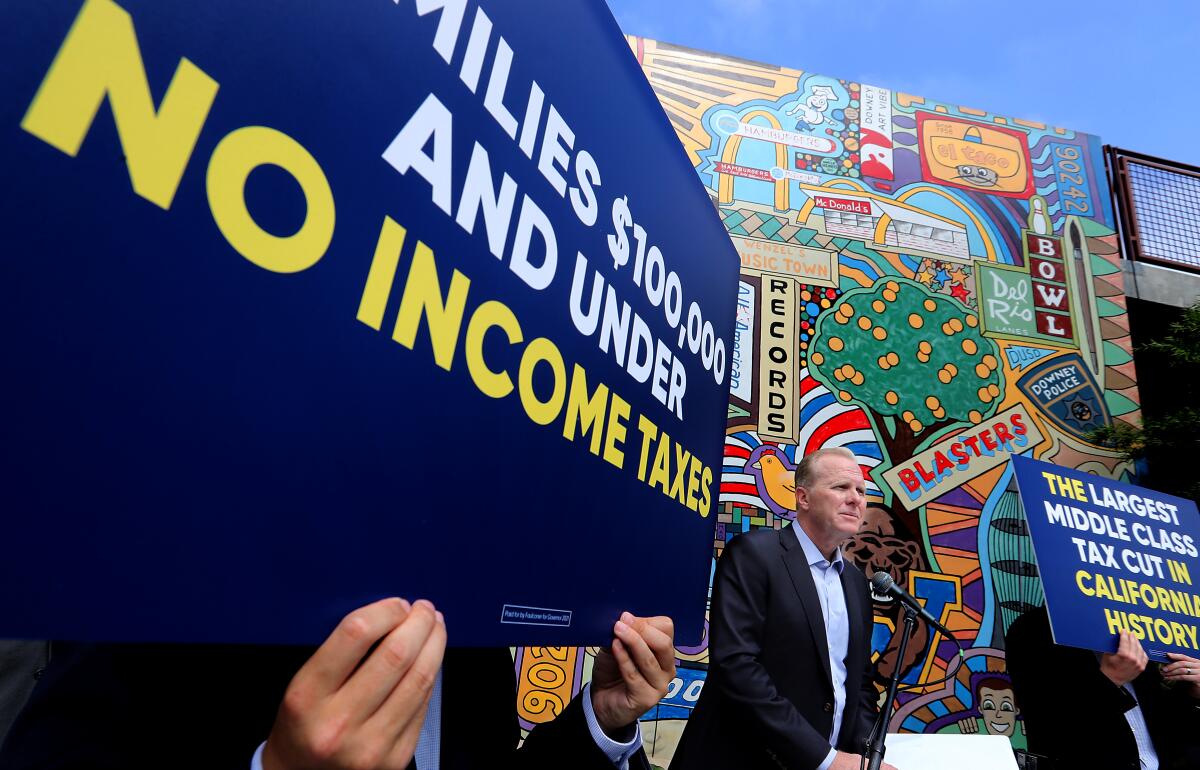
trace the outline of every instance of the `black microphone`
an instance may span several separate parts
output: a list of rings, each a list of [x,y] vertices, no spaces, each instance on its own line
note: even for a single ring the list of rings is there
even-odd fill
[[[913,609],[926,623],[939,631],[949,639],[957,641],[953,634],[927,611],[918,600],[894,582],[892,578],[887,572],[878,571],[870,578],[871,590],[878,596],[888,595]]]

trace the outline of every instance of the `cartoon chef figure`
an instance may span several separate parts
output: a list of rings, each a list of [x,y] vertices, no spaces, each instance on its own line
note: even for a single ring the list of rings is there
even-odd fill
[[[835,91],[832,87],[825,85],[818,85],[813,87],[810,95],[802,103],[798,100],[785,114],[788,118],[800,113],[796,128],[799,130],[810,131],[826,122],[825,112],[829,106],[829,102],[837,98]]]

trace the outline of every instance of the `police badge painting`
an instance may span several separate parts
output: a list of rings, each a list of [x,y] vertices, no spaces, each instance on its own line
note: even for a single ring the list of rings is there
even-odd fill
[[[1018,387],[1032,399],[1056,427],[1079,439],[1087,441],[1091,431],[1111,423],[1111,417],[1101,389],[1078,354],[1071,353],[1055,357],[1031,368],[1018,382]]]

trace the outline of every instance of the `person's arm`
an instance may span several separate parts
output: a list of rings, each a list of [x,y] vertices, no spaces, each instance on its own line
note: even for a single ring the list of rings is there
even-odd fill
[[[830,741],[809,724],[790,701],[780,695],[766,668],[760,662],[763,647],[769,591],[766,564],[737,537],[727,545],[718,563],[714,580],[710,644],[710,672],[705,687],[718,687],[724,696],[734,703],[754,733],[753,739],[759,742],[785,766],[800,768],[819,768],[830,756]],[[812,665],[809,660],[797,665]]]

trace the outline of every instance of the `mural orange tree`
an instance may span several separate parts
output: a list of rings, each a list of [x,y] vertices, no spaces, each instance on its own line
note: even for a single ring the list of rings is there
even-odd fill
[[[996,410],[1002,387],[998,345],[978,332],[978,317],[955,300],[931,293],[913,280],[894,278],[844,294],[836,305],[819,319],[809,351],[809,372],[843,402],[859,404],[870,415],[875,433],[892,463],[911,457],[921,445],[959,422],[979,423]]]

